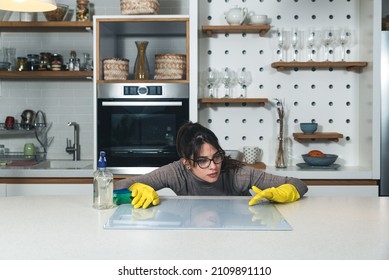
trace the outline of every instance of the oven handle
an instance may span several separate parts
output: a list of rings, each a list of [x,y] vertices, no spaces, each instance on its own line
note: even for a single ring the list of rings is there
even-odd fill
[[[181,106],[183,105],[181,101],[176,101],[170,102],[166,101],[156,102],[151,102],[133,101],[129,102],[121,101],[122,102],[114,101],[103,101],[102,104],[103,107],[114,106],[133,106],[131,107],[138,106]]]

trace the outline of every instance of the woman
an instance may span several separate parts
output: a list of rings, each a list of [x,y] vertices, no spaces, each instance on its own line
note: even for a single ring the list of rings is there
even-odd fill
[[[247,166],[241,162],[226,156],[224,151],[220,146],[217,137],[212,131],[197,123],[188,122],[179,129],[177,136],[177,150],[180,160],[161,167],[147,174],[118,181],[115,185],[115,190],[129,188],[134,198],[132,202],[135,208],[141,207],[146,208],[151,205],[156,205],[160,202],[156,191],[165,188],[171,188],[177,195],[238,196],[250,196],[250,188],[257,194],[249,201],[249,205],[253,205],[263,198],[282,203],[295,201],[304,195],[308,190],[306,185],[299,179],[272,175],[258,169]]]

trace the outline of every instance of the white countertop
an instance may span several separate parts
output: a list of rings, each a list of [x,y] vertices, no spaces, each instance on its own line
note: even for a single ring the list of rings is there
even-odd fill
[[[38,197],[12,197],[0,198],[0,259],[154,259],[389,259],[389,198],[338,197],[307,197],[291,204],[277,205],[278,209],[292,227],[293,231],[169,230],[107,230],[102,227],[116,209],[96,210],[91,207],[92,197],[78,196],[59,196],[55,197],[42,196]],[[235,199],[248,199],[243,196]]]
[[[85,178],[89,178],[93,177],[93,172],[94,172],[92,160],[81,160],[77,161],[67,160],[51,160],[51,159],[37,164],[32,166],[20,167],[10,167],[4,166],[0,167],[0,177],[4,177],[19,178],[23,177],[36,178],[57,178],[66,177]]]

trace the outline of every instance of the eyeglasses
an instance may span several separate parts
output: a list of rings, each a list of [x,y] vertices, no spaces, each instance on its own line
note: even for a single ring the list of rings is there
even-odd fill
[[[214,155],[212,159],[207,158],[203,157],[202,157],[195,161],[200,168],[204,169],[209,167],[212,161],[215,164],[221,164],[224,159],[224,154],[220,153],[218,153]]]

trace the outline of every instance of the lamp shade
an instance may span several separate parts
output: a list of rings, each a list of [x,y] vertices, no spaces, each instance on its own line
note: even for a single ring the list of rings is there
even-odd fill
[[[54,0],[1,0],[0,3],[0,10],[14,11],[19,12],[42,12],[55,10],[57,8],[56,1]]]

